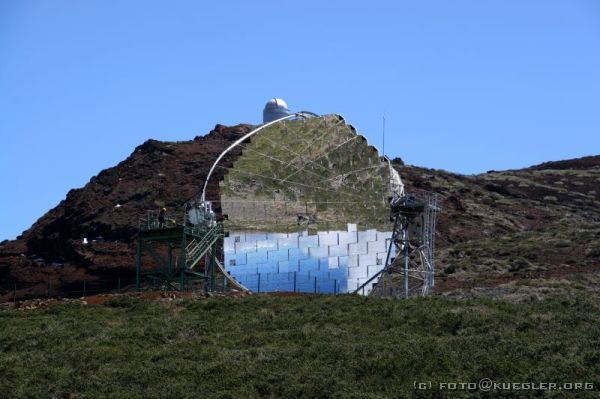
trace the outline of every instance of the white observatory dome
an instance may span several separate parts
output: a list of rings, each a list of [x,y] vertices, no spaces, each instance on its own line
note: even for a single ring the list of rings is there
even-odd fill
[[[290,114],[287,103],[283,100],[279,98],[273,98],[267,102],[263,111],[263,123],[267,123],[277,119],[281,118]]]
[[[270,100],[269,100],[267,104],[267,106],[270,106],[275,107],[288,109],[288,105],[287,104],[283,99],[278,98],[274,98]]]

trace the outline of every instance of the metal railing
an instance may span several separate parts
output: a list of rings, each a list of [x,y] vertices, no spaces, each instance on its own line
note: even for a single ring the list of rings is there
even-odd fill
[[[0,303],[7,302],[13,302],[33,299],[46,298],[74,298],[83,297],[101,294],[109,294],[122,293],[135,290],[135,278],[126,278],[96,279],[83,280],[70,282],[50,282],[24,283],[4,283],[0,284]]]
[[[164,217],[164,221],[159,217],[159,213],[155,211],[148,211],[146,215],[140,218],[139,222],[139,226],[140,230],[153,230],[167,228],[175,227],[181,224],[176,215],[169,213],[165,213]]]
[[[217,224],[211,228],[207,231],[199,242],[194,239],[189,243],[194,245],[186,247],[186,266],[190,269],[194,267],[201,257],[207,252],[217,239],[221,238],[222,232],[222,226],[219,224]]]

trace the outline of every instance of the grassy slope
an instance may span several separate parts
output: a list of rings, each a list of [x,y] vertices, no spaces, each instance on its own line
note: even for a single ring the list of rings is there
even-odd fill
[[[568,294],[575,292],[599,291],[600,283],[600,193],[597,189],[600,178],[600,162],[596,156],[587,158],[546,164],[526,169],[462,176],[443,171],[407,166],[397,166],[409,190],[423,189],[439,193],[442,207],[437,233],[437,279],[436,292],[459,297],[485,296],[516,300],[526,299],[531,295],[543,298],[547,293]],[[573,169],[557,169],[568,166]]]
[[[413,392],[413,381],[451,382],[476,381],[485,377],[504,382],[592,382],[600,388],[600,305],[596,298],[583,296],[566,299],[549,299],[516,305],[505,302],[479,299],[458,301],[436,298],[397,301],[349,296],[327,297],[258,297],[155,302],[126,297],[114,299],[105,305],[55,305],[45,310],[0,312],[0,397],[268,397],[380,397],[433,396],[431,391]],[[596,392],[578,392],[578,397],[598,397]],[[468,392],[454,392],[452,398]],[[504,392],[507,397],[516,393]]]

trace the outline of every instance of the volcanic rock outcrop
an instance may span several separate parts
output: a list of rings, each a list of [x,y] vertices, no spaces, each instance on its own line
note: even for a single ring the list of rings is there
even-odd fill
[[[136,148],[128,158],[114,167],[102,171],[81,189],[70,190],[65,199],[41,218],[14,241],[6,241],[0,244],[0,282],[6,285],[14,283],[52,283],[55,287],[84,279],[132,277],[135,242],[139,220],[147,211],[165,207],[171,212],[183,213],[183,204],[197,195],[212,162],[233,141],[251,130],[252,125],[239,125],[232,127],[217,125],[208,135],[188,141],[168,142],[149,140]],[[221,171],[217,171],[209,192],[217,190]],[[236,150],[223,160],[225,166],[231,163],[239,154]]]

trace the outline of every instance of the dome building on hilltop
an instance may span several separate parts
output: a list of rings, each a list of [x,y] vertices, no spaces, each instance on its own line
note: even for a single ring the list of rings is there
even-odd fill
[[[284,100],[277,98],[273,98],[267,102],[263,111],[263,123],[267,123],[289,115],[290,113],[288,106]]]

